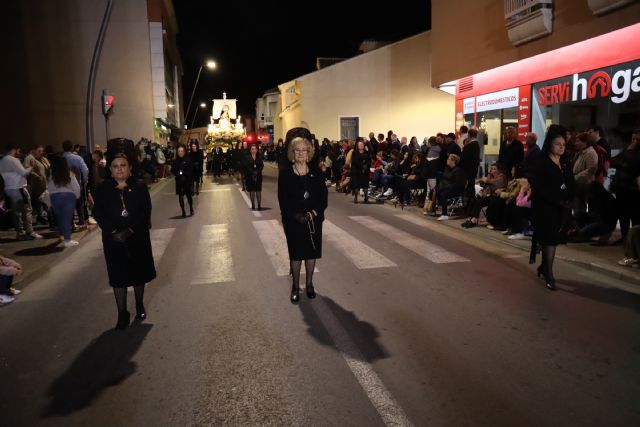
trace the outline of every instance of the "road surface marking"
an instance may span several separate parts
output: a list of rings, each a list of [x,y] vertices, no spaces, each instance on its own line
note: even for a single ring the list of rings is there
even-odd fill
[[[230,191],[230,188],[216,188],[218,189],[213,189],[199,190],[199,193],[220,192],[225,192]],[[166,195],[175,195],[175,192],[166,192],[168,193],[163,193]],[[195,192],[193,195],[196,196]]]
[[[412,235],[404,231],[368,216],[350,216],[349,218],[370,229],[380,234],[390,240],[412,251],[426,259],[432,262],[437,263],[469,262],[469,259],[463,257],[425,240]]]
[[[193,264],[196,269],[192,277],[191,284],[205,284],[235,281],[234,269],[234,265],[231,254],[228,224],[215,224],[213,225],[206,225],[202,227],[198,244],[196,251],[196,258]]]
[[[504,258],[518,257],[523,252],[520,250],[505,250],[498,247],[494,244],[489,243],[486,239],[480,238],[472,233],[469,233],[460,229],[454,229],[439,222],[429,220],[425,218],[421,218],[413,214],[405,214],[396,214],[396,217],[428,229],[451,238],[461,241],[470,246],[473,246],[482,250]]]
[[[246,192],[241,189],[237,189],[239,190],[241,195],[249,208],[251,208],[251,202]],[[252,211],[254,210],[251,211],[255,217],[262,217],[262,214],[258,211]]]
[[[413,425],[390,392],[365,358],[326,304],[320,295],[314,302],[309,304],[316,313],[351,371],[382,419],[386,426],[409,426]]]
[[[387,267],[397,267],[397,264],[387,258],[369,246],[351,235],[329,221],[325,220],[323,224],[323,230],[324,238],[334,246],[358,268],[365,269]]]
[[[275,271],[278,276],[288,276],[290,269],[289,258],[285,235],[282,227],[279,221],[275,220],[265,220],[263,221],[253,221],[253,225],[259,237]],[[304,274],[305,270],[303,266],[300,273]],[[319,272],[316,267],[313,272]]]
[[[168,228],[166,229],[152,229],[150,232],[152,248],[154,263],[157,267],[175,231],[175,228]]]

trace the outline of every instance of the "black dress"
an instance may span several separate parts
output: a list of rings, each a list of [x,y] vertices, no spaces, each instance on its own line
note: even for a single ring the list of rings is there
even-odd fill
[[[245,185],[246,191],[253,192],[258,192],[262,191],[262,180],[263,178],[262,171],[264,167],[264,163],[259,154],[256,154],[255,161],[251,155],[246,156],[244,160],[244,167]]]
[[[176,192],[177,195],[192,195],[193,189],[193,185],[195,181],[195,171],[194,166],[189,157],[185,155],[184,157],[176,157],[172,163],[172,172],[175,176]]]
[[[109,279],[109,284],[113,287],[139,286],[148,283],[156,277],[149,230],[151,213],[151,202],[149,193],[145,184],[136,182],[132,178],[127,181],[128,187],[122,190],[118,189],[115,179],[109,178],[98,185],[95,193],[94,215],[102,231],[103,247]],[[133,234],[123,243],[115,241],[112,236],[112,232],[128,228],[133,229]],[[128,215],[123,216],[123,203]]]
[[[355,149],[352,156],[351,171],[351,178],[350,185],[352,189],[358,189],[362,188],[367,189],[369,185],[369,176],[371,164],[371,158],[369,152],[365,150],[362,154],[356,149]]]
[[[193,165],[193,172],[194,182],[202,182],[203,170],[204,154],[202,150],[198,149],[197,151],[191,151],[188,155]]]
[[[290,260],[301,260],[322,258],[322,223],[324,219],[324,214],[328,201],[328,193],[323,176],[318,168],[309,167],[309,173],[303,177],[295,174],[291,165],[281,169],[278,181],[278,197]],[[311,223],[301,223],[296,220],[296,214],[304,214],[313,210],[318,214]],[[305,198],[305,191],[310,197]]]
[[[561,243],[566,243],[566,225],[571,212],[568,203],[573,197],[574,180],[571,168],[564,166],[562,170],[550,159],[548,155],[543,153],[540,158],[532,185],[532,215],[534,230],[534,239],[538,244],[555,246]]]

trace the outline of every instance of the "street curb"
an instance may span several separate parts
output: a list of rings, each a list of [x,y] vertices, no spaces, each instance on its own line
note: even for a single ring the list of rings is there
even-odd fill
[[[588,262],[565,256],[557,255],[557,259],[580,266],[588,270],[603,274],[614,279],[622,281],[640,287],[640,274],[634,274],[629,272],[621,271],[616,267],[592,262]],[[524,252],[529,252],[530,248],[525,248],[516,244],[489,236],[484,236],[477,234],[475,236],[500,244],[516,248]],[[417,212],[413,207],[409,209],[402,209],[403,212],[412,213],[419,217],[423,218],[427,221],[435,221],[435,219],[430,219],[421,214],[422,210],[419,208]],[[442,224],[440,225],[456,229],[451,222],[443,221],[448,224]],[[393,206],[387,199],[383,204]]]

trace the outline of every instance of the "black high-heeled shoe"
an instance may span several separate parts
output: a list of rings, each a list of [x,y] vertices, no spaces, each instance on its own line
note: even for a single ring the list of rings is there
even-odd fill
[[[118,321],[115,327],[115,329],[119,330],[123,330],[127,328],[129,326],[130,320],[130,313],[127,311],[123,311],[118,313]]]
[[[290,298],[290,300],[292,304],[296,304],[299,303],[300,299],[300,291],[299,287],[292,287]]]
[[[145,320],[147,316],[146,313],[146,311],[144,305],[140,304],[141,305],[136,305],[136,310],[137,314],[136,315],[136,319],[140,321]]]
[[[547,289],[551,290],[555,290],[557,289],[555,285],[555,280],[549,280],[545,279],[546,284],[545,285]]]
[[[306,286],[306,294],[309,299],[314,299],[316,296],[315,290],[313,284],[310,284]]]

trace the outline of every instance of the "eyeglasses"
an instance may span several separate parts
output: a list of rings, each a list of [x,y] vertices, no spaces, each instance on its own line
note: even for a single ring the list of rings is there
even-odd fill
[[[297,153],[304,153],[308,152],[308,149],[303,149],[297,148],[293,150]]]

